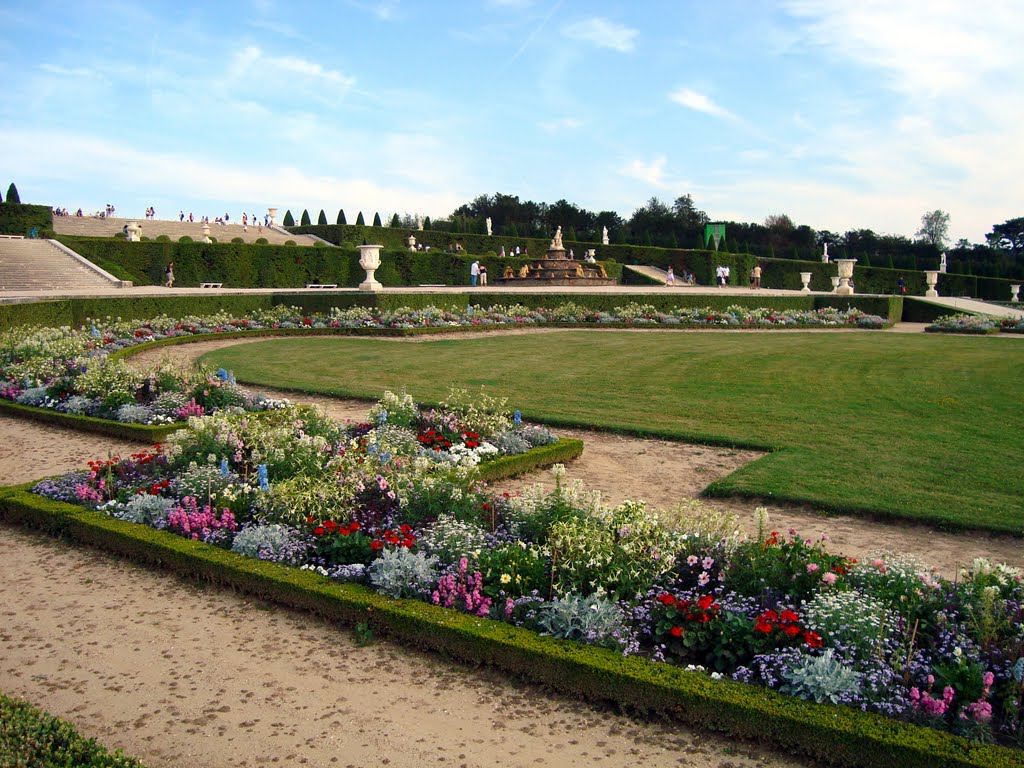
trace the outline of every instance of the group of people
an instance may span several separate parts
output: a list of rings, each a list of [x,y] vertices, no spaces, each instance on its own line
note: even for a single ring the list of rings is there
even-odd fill
[[[528,246],[524,246],[521,252],[519,245],[514,247],[510,247],[507,255],[508,257],[515,256],[528,256]],[[506,258],[506,253],[505,247],[503,244],[497,257],[502,258]]]
[[[146,208],[145,213],[145,217],[147,220],[151,219],[155,219],[155,208],[152,206]]]
[[[695,278],[692,272],[684,268],[680,276],[682,285],[695,285]],[[676,285],[676,280],[673,268],[670,264],[666,271],[666,285]]]

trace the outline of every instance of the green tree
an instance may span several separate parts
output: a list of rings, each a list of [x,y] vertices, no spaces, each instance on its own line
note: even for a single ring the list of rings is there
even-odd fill
[[[318,225],[323,226],[327,226],[327,220],[324,209],[321,209],[318,219]]]
[[[673,214],[680,225],[687,229],[701,229],[709,222],[709,218],[707,214],[697,208],[690,193],[676,198],[672,206]]]
[[[294,226],[295,224],[294,219],[289,208],[289,210],[287,210],[283,220],[283,225],[286,227]]]
[[[643,233],[641,244],[645,247],[652,247],[652,241],[651,236],[649,231],[645,229]]]
[[[431,229],[431,221],[429,216],[423,218],[423,230],[427,230]]]
[[[948,234],[950,219],[950,214],[938,209],[923,214],[921,218],[921,227],[914,236],[933,245],[940,250],[944,249],[948,240]]]
[[[339,225],[346,225],[347,223],[346,217],[343,209],[339,209],[339,210],[336,222]]]
[[[361,211],[359,211],[355,224],[358,226],[365,226],[365,221],[363,215]]]
[[[379,213],[375,213],[372,226],[377,227],[382,227],[382,222]]]
[[[401,228],[401,220],[399,216],[396,211],[393,216],[389,225],[393,228]]]
[[[14,183],[12,182],[7,189],[6,198],[6,203],[20,204],[20,197],[17,189]]]
[[[989,247],[1010,251],[1015,257],[1024,252],[1024,216],[1008,220],[1002,224],[994,225],[991,233],[985,236]],[[11,202],[9,192],[7,202]]]
[[[308,213],[308,210],[304,209],[301,217],[300,222],[301,226],[310,226],[311,222],[310,217]]]

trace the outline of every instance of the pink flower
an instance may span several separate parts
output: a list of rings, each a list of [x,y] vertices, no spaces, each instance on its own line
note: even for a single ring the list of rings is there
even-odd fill
[[[815,563],[809,563],[805,566],[808,573],[816,573],[819,569],[819,565]]]
[[[707,555],[702,562],[702,566],[704,570],[709,570],[713,566],[714,562],[713,558]]]
[[[699,559],[696,555],[690,555],[687,559],[687,565],[693,566],[698,563]]]
[[[699,575],[698,580],[698,584],[703,587],[709,583],[710,579],[706,570]]]
[[[828,585],[832,585],[836,583],[837,579],[836,573],[828,572],[822,576],[822,581]]]

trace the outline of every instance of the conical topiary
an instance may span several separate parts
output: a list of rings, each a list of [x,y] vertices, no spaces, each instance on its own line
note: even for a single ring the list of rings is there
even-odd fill
[[[308,213],[308,210],[304,209],[299,223],[303,226],[310,226],[311,222],[310,217]]]
[[[6,195],[6,203],[20,204],[20,199],[17,188],[13,182],[9,186]]]
[[[347,222],[344,211],[343,209],[339,209],[339,211],[336,222],[337,225],[347,225]]]
[[[395,228],[399,228],[401,225],[401,221],[399,216],[396,212],[392,218],[390,223],[390,227]]]
[[[382,222],[379,213],[375,212],[372,226],[377,227],[382,227]]]
[[[327,226],[327,220],[324,209],[321,209],[318,219],[318,225],[323,226]]]
[[[365,221],[362,212],[360,211],[357,216],[356,223],[355,221],[356,226],[365,226]]]
[[[286,213],[283,219],[283,225],[286,227],[294,226],[295,224],[294,219],[289,208]]]

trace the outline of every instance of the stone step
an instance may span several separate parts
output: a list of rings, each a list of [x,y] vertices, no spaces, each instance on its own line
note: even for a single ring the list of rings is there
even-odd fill
[[[90,217],[54,217],[54,230],[57,234],[94,237],[113,237],[124,230],[125,225],[134,220],[140,225],[142,236],[152,240],[164,234],[175,242],[185,235],[198,242],[203,238],[202,223],[161,219],[96,218]],[[299,245],[313,245],[315,238],[305,235],[284,234],[270,228],[251,225],[244,229],[241,223],[210,224],[210,236],[220,243],[230,242],[233,238],[241,238],[250,244],[263,237],[271,244],[282,244],[291,239]]]
[[[14,240],[0,239],[0,290],[92,289],[107,290],[117,285],[75,259],[48,240]]]

